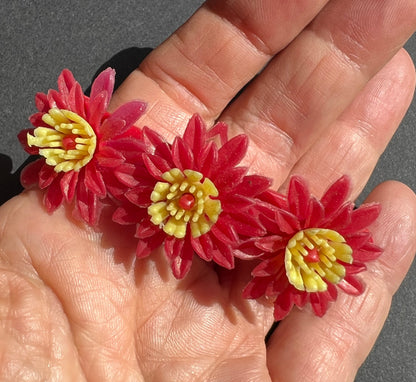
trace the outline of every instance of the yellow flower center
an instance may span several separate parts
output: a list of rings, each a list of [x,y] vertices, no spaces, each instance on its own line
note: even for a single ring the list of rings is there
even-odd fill
[[[290,283],[299,290],[309,292],[322,292],[327,290],[327,282],[336,284],[342,280],[345,276],[345,267],[337,261],[339,260],[346,263],[353,263],[352,250],[350,246],[346,244],[345,240],[338,232],[328,229],[314,228],[310,228],[298,232],[290,239],[286,247],[285,254],[285,263],[286,273]]]
[[[201,182],[203,175],[197,171],[189,170],[180,171],[177,167],[164,173],[161,177],[167,182],[157,182],[151,195],[152,204],[148,208],[148,212],[151,218],[153,224],[162,226],[165,233],[180,239],[185,237],[188,223],[190,225],[191,235],[194,237],[198,237],[208,232],[218,219],[221,209],[221,204],[219,200],[215,200],[210,197],[218,197],[218,190],[210,179],[206,178]]]
[[[51,127],[39,127],[34,130],[33,135],[27,134],[27,142],[30,147],[35,146],[41,148],[38,153],[46,158],[46,163],[54,167],[55,172],[66,172],[72,170],[77,171],[88,163],[92,158],[95,151],[97,141],[95,133],[90,124],[77,114],[71,111],[55,108],[51,108],[49,112],[43,115],[41,120]]]

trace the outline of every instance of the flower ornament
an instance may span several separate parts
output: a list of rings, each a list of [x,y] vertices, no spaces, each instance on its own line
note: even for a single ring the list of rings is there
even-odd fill
[[[41,158],[25,167],[21,175],[22,185],[27,188],[37,185],[45,190],[44,203],[48,211],[52,212],[64,202],[70,203],[75,199],[76,213],[89,224],[96,225],[108,187],[113,182],[106,179],[106,172],[112,173],[123,164],[127,156],[131,155],[132,150],[144,150],[143,143],[140,143],[141,131],[132,126],[145,110],[145,103],[138,101],[132,101],[119,107],[112,115],[107,110],[114,89],[115,70],[108,68],[98,75],[92,85],[90,98],[83,94],[81,87],[68,69],[63,70],[58,79],[58,91],[50,90],[48,94],[38,93],[34,99],[38,112],[29,118],[34,128],[21,131],[19,139],[23,147],[29,154],[40,155]]]
[[[360,295],[365,288],[356,275],[366,269],[365,262],[376,259],[383,251],[373,243],[371,234],[367,227],[378,217],[381,207],[377,204],[367,204],[355,209],[353,203],[347,200],[350,189],[350,179],[345,176],[336,181],[319,200],[312,196],[304,180],[297,176],[291,178],[287,197],[271,191],[264,192],[263,199],[267,202],[264,206],[262,221],[269,233],[256,241],[256,246],[263,251],[261,261],[252,271],[253,277],[242,293],[245,298],[258,298],[263,295],[274,299],[274,315],[276,320],[281,320],[288,314],[294,305],[302,307],[309,302],[316,315],[323,316],[327,310],[329,303],[337,298],[337,287],[349,294]]]
[[[190,120],[182,137],[177,137],[171,145],[149,128],[143,128],[144,140],[152,149],[153,153],[143,153],[143,161],[146,171],[137,174],[136,182],[123,193],[121,205],[114,214],[113,219],[120,224],[137,224],[136,236],[139,240],[136,254],[140,258],[147,256],[153,250],[162,245],[169,260],[175,277],[183,278],[189,270],[195,253],[201,258],[207,261],[213,261],[223,267],[230,269],[234,267],[234,256],[240,256],[239,246],[248,237],[263,235],[265,231],[259,220],[259,215],[256,211],[256,196],[267,190],[270,185],[270,179],[256,175],[247,175],[247,168],[238,166],[246,152],[249,139],[243,134],[230,139],[227,138],[227,126],[221,122],[208,130],[199,116],[195,114]],[[139,167],[142,163],[136,162]]]

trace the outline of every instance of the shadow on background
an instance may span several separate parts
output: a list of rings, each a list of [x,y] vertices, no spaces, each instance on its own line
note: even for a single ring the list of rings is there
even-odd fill
[[[143,60],[152,50],[151,48],[145,48],[131,47],[119,52],[102,65],[100,67],[95,74],[91,82],[92,83],[99,73],[108,67],[111,67],[116,70],[115,89],[117,89],[130,73],[137,69],[140,64]],[[0,153],[0,205],[4,203],[8,200],[22,192],[23,188],[20,183],[20,174],[23,168],[31,162],[37,159],[37,156],[29,156],[26,160],[13,174],[12,172],[13,166],[12,159],[7,155]],[[90,94],[91,84],[84,93],[88,95]]]

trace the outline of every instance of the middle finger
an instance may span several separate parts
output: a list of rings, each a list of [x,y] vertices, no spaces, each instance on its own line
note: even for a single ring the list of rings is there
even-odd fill
[[[335,0],[328,4],[308,27],[280,54],[275,58],[246,90],[225,112],[221,117],[236,131],[243,130],[251,139],[248,162],[251,162],[252,170],[270,174],[280,185],[296,162],[353,100],[365,85],[390,59],[412,34],[416,23],[416,8],[413,0],[373,0],[366,2],[364,7],[362,0],[345,1]]]

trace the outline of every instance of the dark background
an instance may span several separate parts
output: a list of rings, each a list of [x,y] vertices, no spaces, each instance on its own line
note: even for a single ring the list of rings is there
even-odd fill
[[[0,60],[0,133],[0,189],[3,200],[18,191],[17,177],[12,175],[23,163],[28,158],[17,142],[16,135],[21,129],[31,127],[27,119],[35,110],[34,96],[37,91],[45,92],[50,88],[56,88],[57,77],[64,67],[69,68],[84,88],[88,87],[94,75],[101,66],[120,52],[122,60],[128,64],[125,70],[133,69],[147,50],[141,48],[155,48],[190,16],[203,0],[132,0],[117,2],[107,0],[29,1],[24,0],[16,1],[7,0],[2,2],[0,16],[0,43],[2,53]],[[376,345],[357,375],[356,382],[379,381],[416,381],[416,268],[415,263],[394,298],[391,312]],[[416,117],[416,100],[414,99],[409,111],[380,161],[360,199],[360,202],[376,184],[389,179],[402,181],[416,191],[416,161],[414,148]],[[406,45],[416,63],[416,35]]]

